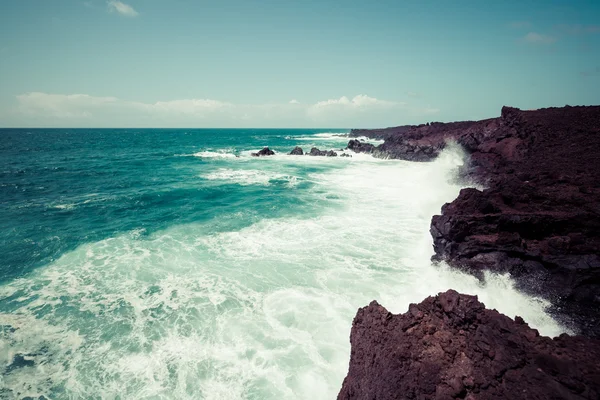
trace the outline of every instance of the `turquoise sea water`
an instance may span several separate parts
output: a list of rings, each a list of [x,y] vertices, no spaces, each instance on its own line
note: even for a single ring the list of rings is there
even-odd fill
[[[0,398],[95,399],[334,399],[348,368],[350,326],[357,309],[376,299],[393,312],[404,312],[410,303],[449,288],[479,295],[486,304],[511,316],[520,315],[546,335],[558,334],[564,330],[544,313],[545,302],[516,293],[508,277],[490,275],[485,286],[473,278],[431,263],[430,220],[444,202],[451,201],[462,187],[453,179],[464,155],[452,147],[432,164],[377,159],[355,153],[351,159],[286,155],[295,146],[340,150],[347,144],[346,130],[216,130],[204,129],[142,130],[0,129]],[[266,145],[277,152],[276,156],[256,158],[249,155]]]

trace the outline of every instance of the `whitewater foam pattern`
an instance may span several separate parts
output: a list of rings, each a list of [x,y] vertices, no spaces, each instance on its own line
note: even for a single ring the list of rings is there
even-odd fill
[[[435,163],[414,163],[358,157],[347,160],[304,156],[277,156],[240,164],[237,160],[214,157],[204,173],[193,167],[178,168],[188,186],[205,181],[243,192],[252,206],[213,204],[217,218],[176,224],[148,233],[143,227],[79,245],[53,261],[22,276],[3,282],[0,289],[0,365],[6,366],[0,382],[0,395],[22,397],[129,399],[334,399],[348,368],[350,327],[357,309],[376,299],[392,312],[406,312],[410,303],[449,288],[477,295],[488,306],[512,316],[519,314],[544,334],[555,335],[565,330],[544,313],[546,302],[517,293],[509,276],[488,275],[486,285],[469,276],[431,263],[430,219],[444,202],[454,199],[461,187],[452,179],[464,158],[458,148],[448,148]],[[257,216],[252,212],[274,189],[288,211]],[[222,222],[229,219],[247,221],[238,226]]]

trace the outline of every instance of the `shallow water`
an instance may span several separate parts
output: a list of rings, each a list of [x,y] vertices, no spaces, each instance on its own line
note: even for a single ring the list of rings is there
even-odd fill
[[[438,213],[442,204],[455,198],[461,188],[453,179],[464,155],[456,148],[447,149],[434,163],[417,163],[374,159],[366,155],[334,158],[284,155],[296,146],[338,150],[348,142],[342,130],[0,130],[1,216],[0,253],[0,368],[5,369],[0,381],[0,397],[142,399],[334,399],[348,368],[350,326],[357,309],[375,299],[394,313],[406,311],[410,303],[449,288],[478,295],[485,304],[512,317],[519,315],[547,336],[565,331],[544,312],[546,302],[517,293],[507,276],[488,275],[485,286],[461,273],[431,264],[432,241],[428,231],[431,216]],[[278,154],[258,159],[249,154],[268,144]]]

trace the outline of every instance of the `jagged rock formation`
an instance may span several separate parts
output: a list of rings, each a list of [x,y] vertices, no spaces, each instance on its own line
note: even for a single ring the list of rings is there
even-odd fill
[[[276,153],[267,147],[264,147],[263,149],[255,153],[251,153],[252,156],[256,156],[257,157],[262,156],[266,156],[273,155]]]
[[[315,147],[311,148],[310,152],[308,153],[304,153],[302,148],[301,148],[297,146],[288,154],[293,155],[304,155],[302,154],[313,156],[318,156],[335,157],[339,155],[334,151],[332,150],[326,151],[328,150],[319,150],[319,149]],[[341,154],[343,155],[341,156],[349,156],[347,155]]]
[[[600,239],[600,107],[566,107],[525,111],[503,106],[501,117],[475,122],[438,123],[376,130],[371,136],[368,131],[353,131],[354,134],[386,139],[384,143],[372,150],[373,156],[421,161],[432,160],[452,140],[459,144],[469,153],[469,162],[461,172],[463,177],[487,186],[485,190],[463,189],[457,199],[442,208],[442,215],[432,217],[431,231],[434,241],[435,259],[448,261],[451,265],[479,275],[485,269],[500,272],[510,272],[522,289],[546,297],[553,302],[556,316],[573,321],[575,329],[586,335],[600,337]]]
[[[450,290],[435,297],[429,297],[419,304],[411,304],[406,314],[394,315],[374,301],[369,306],[360,309],[354,319],[350,339],[352,347],[349,370],[338,396],[338,400],[363,399],[471,399],[600,399],[600,341],[564,335],[554,339],[542,337],[519,317],[512,320],[494,310],[489,310],[473,296],[463,295]]]
[[[335,151],[331,150],[328,151],[324,150],[319,150],[318,148],[314,147],[312,147],[309,153],[305,153],[311,156],[323,156],[332,157],[337,156],[337,153]]]
[[[377,129],[352,129],[349,134],[350,137],[359,137],[364,136],[373,139],[381,140],[385,140],[393,136],[399,136],[404,135],[411,130],[420,126],[425,126],[426,124],[421,125],[410,125]]]
[[[456,140],[463,135],[464,131],[478,123],[471,121],[465,122],[443,123],[436,122],[415,126],[404,126],[375,130],[371,132],[367,130],[352,130],[350,136],[364,136],[375,139],[385,139],[384,143],[376,147],[372,145],[359,142],[356,140],[352,140],[354,146],[358,144],[371,146],[369,152],[375,156],[380,158],[401,159],[411,161],[430,161],[436,158],[445,147],[450,140]],[[354,150],[349,143],[348,148]],[[366,152],[361,149],[360,152]]]
[[[317,148],[313,147],[313,149],[312,147],[309,153],[306,153],[311,156],[326,156],[327,152],[327,151],[324,150],[322,151]]]

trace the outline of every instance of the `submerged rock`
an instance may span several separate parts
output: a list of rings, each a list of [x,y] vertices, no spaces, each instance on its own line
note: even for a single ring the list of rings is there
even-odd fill
[[[332,150],[328,150],[330,151],[327,151],[326,156],[329,157],[334,157],[338,155],[337,153]]]
[[[293,155],[302,155],[304,154],[303,149],[297,146],[288,154]]]
[[[251,153],[252,156],[256,156],[257,157],[262,156],[266,156],[273,155],[276,153],[267,147],[264,147],[263,149],[255,153]]]
[[[513,320],[495,310],[489,310],[473,296],[464,295],[450,290],[433,297],[429,297],[419,304],[411,304],[406,314],[393,315],[375,301],[367,307],[361,308],[354,319],[350,336],[351,356],[348,373],[338,396],[338,400],[355,399],[520,399],[599,399],[600,393],[600,341],[565,335],[552,339],[540,336],[537,330],[530,328],[519,316]]]

